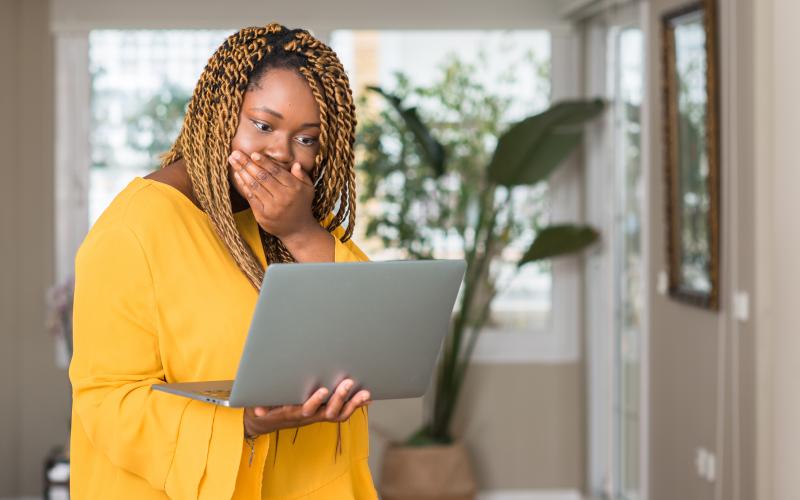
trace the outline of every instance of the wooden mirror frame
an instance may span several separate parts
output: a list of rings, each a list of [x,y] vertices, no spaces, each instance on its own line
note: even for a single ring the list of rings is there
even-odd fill
[[[665,193],[667,224],[667,249],[669,276],[669,294],[677,300],[707,309],[719,310],[719,280],[720,204],[719,186],[720,181],[718,99],[719,95],[717,56],[717,21],[715,0],[703,0],[666,13],[662,17],[662,84],[664,103],[664,135],[666,188]],[[681,236],[681,202],[679,160],[677,85],[675,42],[673,20],[698,11],[702,11],[705,35],[706,67],[706,143],[708,163],[707,191],[709,198],[708,218],[709,238],[708,273],[710,284],[710,291],[698,290],[685,283],[681,277],[683,250]]]

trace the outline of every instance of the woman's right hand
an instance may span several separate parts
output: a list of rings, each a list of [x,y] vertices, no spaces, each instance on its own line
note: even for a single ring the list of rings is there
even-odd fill
[[[352,387],[353,381],[345,378],[337,387],[333,395],[324,403],[329,391],[325,388],[319,388],[301,405],[288,405],[273,407],[258,407],[246,408],[244,414],[244,428],[246,436],[253,437],[286,428],[293,428],[320,422],[339,422],[346,421],[356,409],[371,403],[370,394],[367,390],[360,390],[348,400],[346,399]]]

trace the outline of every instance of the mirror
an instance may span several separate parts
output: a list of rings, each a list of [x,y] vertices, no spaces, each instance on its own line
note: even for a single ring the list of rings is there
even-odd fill
[[[665,158],[667,221],[667,235],[670,295],[678,300],[709,309],[718,309],[719,267],[719,166],[718,143],[716,45],[714,0],[707,0],[666,14],[663,18],[663,81],[665,124]]]

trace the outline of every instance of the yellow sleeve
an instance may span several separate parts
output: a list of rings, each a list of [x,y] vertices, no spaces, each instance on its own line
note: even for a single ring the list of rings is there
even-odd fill
[[[151,390],[150,385],[165,382],[158,333],[158,302],[147,258],[135,234],[121,222],[114,226],[91,233],[76,257],[76,283],[74,303],[74,354],[69,371],[73,392],[76,425],[82,426],[93,448],[92,453],[102,453],[113,465],[143,478],[153,487],[177,498],[230,498],[234,490],[244,443],[242,410],[220,407]],[[90,460],[79,456],[72,460]]]

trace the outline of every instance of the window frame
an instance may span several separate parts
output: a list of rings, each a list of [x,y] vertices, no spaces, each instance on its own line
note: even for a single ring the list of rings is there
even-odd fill
[[[586,143],[586,190],[587,212],[590,223],[609,236],[608,243],[588,260],[585,279],[593,285],[586,288],[586,315],[585,340],[586,344],[587,426],[587,483],[590,496],[620,500],[628,497],[619,495],[619,482],[616,414],[618,368],[615,363],[615,343],[617,339],[617,313],[619,306],[615,274],[618,263],[616,206],[620,188],[617,174],[614,114],[610,112],[590,128]],[[645,193],[649,192],[650,174],[647,167],[650,156],[649,131],[649,93],[647,65],[649,37],[648,2],[623,1],[617,8],[597,11],[583,23],[586,56],[585,81],[587,92],[614,100],[612,81],[615,67],[609,53],[610,33],[631,26],[642,31],[644,61],[642,79],[641,135],[640,154],[642,165],[641,184]],[[645,294],[642,327],[639,340],[639,441],[638,445],[639,477],[639,500],[647,500],[649,492],[649,306],[652,289],[648,272],[650,268],[649,236],[649,208],[645,200],[640,208],[642,228],[641,234],[642,288]]]
[[[89,29],[54,32],[56,52],[56,149],[55,178],[56,274],[60,282],[73,274],[73,265],[76,252],[88,230],[89,168],[91,164],[91,151],[89,142],[90,120]],[[478,340],[472,362],[489,364],[540,363],[573,363],[581,360],[580,333],[583,315],[582,286],[582,258],[556,259],[552,265],[550,328],[538,330],[485,330]],[[580,39],[577,30],[565,25],[536,28],[551,32],[551,101],[581,96],[579,83]],[[564,166],[551,177],[549,187],[552,222],[581,220],[582,177],[579,166],[579,155],[573,155]],[[315,33],[324,40],[330,37],[331,30]]]

